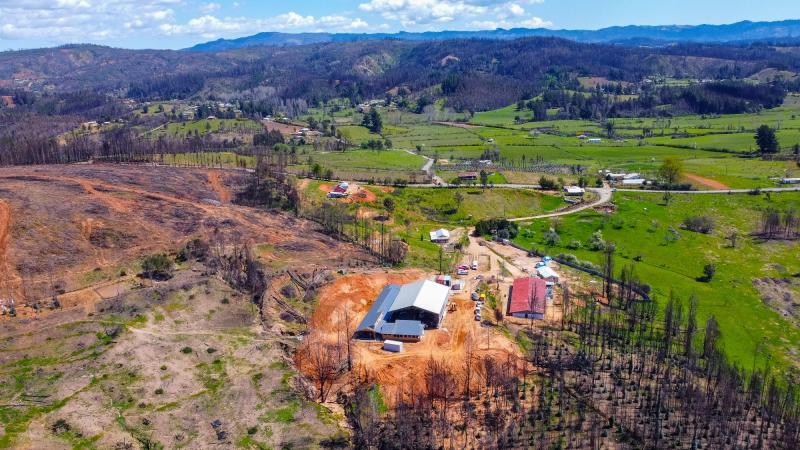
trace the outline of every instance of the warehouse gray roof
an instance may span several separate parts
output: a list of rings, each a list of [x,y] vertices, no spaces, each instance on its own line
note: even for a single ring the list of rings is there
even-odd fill
[[[399,320],[392,323],[384,322],[378,331],[381,335],[404,336],[422,336],[424,333],[424,327],[420,321],[404,320]]]
[[[387,285],[382,291],[375,302],[357,328],[356,331],[377,331],[383,321],[385,316],[389,311],[401,288],[399,285]]]
[[[441,314],[447,302],[449,291],[449,287],[427,280],[423,280],[411,284],[403,285],[399,290],[394,301],[389,308],[389,312],[393,312],[411,307],[413,307],[436,314]]]

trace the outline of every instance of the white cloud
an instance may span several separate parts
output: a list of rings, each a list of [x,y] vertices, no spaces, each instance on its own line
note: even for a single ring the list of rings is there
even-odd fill
[[[310,15],[304,16],[295,12],[291,12],[264,19],[254,19],[243,17],[229,17],[221,18],[211,15],[206,15],[192,19],[184,24],[165,23],[160,25],[158,29],[165,35],[198,35],[208,39],[231,35],[239,35],[249,33],[254,33],[267,30],[292,32],[301,31],[327,31],[331,30],[346,31],[365,29],[369,26],[367,22],[360,18],[351,18],[337,15],[323,16],[318,18]]]
[[[550,27],[552,23],[533,14],[535,5],[544,0],[353,0],[356,10],[320,16],[306,14],[301,11],[281,12],[260,17],[246,16],[241,13],[221,14],[222,11],[236,11],[240,6],[238,2],[224,2],[216,0],[0,0],[0,41],[16,40],[57,44],[72,42],[93,42],[135,45],[138,37],[180,36],[187,39],[195,37],[206,39],[243,36],[265,31],[301,32],[310,31],[344,32],[351,31],[381,32],[402,29],[412,31],[448,29],[484,29],[522,27]],[[263,7],[264,11],[269,14],[269,8]],[[167,47],[171,41],[164,39]],[[372,26],[368,22],[378,23]]]
[[[101,41],[130,32],[131,30],[148,28],[152,22],[172,20],[174,12],[170,7],[180,5],[184,0],[0,0],[0,39],[10,40],[39,39],[49,40],[55,43],[96,41]]]
[[[222,5],[218,3],[212,2],[208,3],[207,3],[200,6],[200,11],[205,14],[207,14],[215,12],[221,9]]]
[[[439,29],[443,24],[452,23],[475,28],[480,24],[493,25],[489,28],[523,26],[522,23],[534,23],[529,19],[523,19],[526,13],[525,8],[521,5],[530,5],[541,4],[544,0],[394,0],[370,0],[359,5],[359,9],[364,12],[380,15],[385,20],[397,22],[404,27],[426,29]],[[541,26],[546,26],[551,23],[540,19]],[[517,19],[510,20],[511,16]]]

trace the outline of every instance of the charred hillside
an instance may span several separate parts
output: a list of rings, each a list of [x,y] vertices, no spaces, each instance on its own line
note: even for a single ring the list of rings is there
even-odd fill
[[[313,103],[338,97],[358,100],[383,96],[390,89],[404,89],[414,96],[446,97],[451,105],[458,109],[483,110],[507,104],[545,89],[564,89],[574,85],[578,76],[603,77],[616,82],[636,82],[651,76],[714,79],[749,76],[766,67],[789,70],[800,70],[800,61],[789,47],[684,44],[665,48],[650,48],[604,44],[586,44],[555,38],[536,37],[513,40],[465,39],[424,42],[393,40],[323,43],[291,47],[251,47],[214,53],[177,51],[129,50],[95,46],[76,46],[0,53],[0,90],[6,92],[15,90],[67,92],[89,90],[119,97],[152,99],[231,97],[255,88],[268,89],[271,96],[286,99],[300,99]],[[445,93],[439,87],[449,77],[456,77],[458,83]]]

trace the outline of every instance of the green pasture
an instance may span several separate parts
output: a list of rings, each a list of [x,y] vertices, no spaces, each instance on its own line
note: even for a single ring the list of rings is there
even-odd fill
[[[787,193],[764,195],[675,195],[668,207],[660,194],[632,193],[616,193],[614,200],[618,209],[615,214],[607,215],[591,211],[563,217],[555,223],[545,219],[525,226],[516,241],[523,246],[543,249],[552,254],[567,253],[601,266],[603,253],[588,250],[586,243],[595,231],[600,230],[605,240],[616,244],[615,263],[618,272],[623,265],[634,265],[643,282],[649,283],[662,306],[672,290],[684,302],[693,294],[699,298],[699,315],[703,322],[712,314],[718,319],[723,333],[725,352],[735,361],[749,369],[754,364],[754,349],[763,339],[772,358],[772,365],[782,370],[800,362],[789,350],[800,346],[800,330],[764,303],[752,283],[753,279],[762,277],[783,278],[800,274],[800,242],[760,242],[750,234],[757,230],[760,216],[766,208],[800,208],[800,193]],[[680,227],[685,218],[702,214],[712,217],[716,223],[715,229],[708,235],[685,230]],[[560,234],[560,244],[548,248],[543,237],[545,231],[554,226]],[[716,264],[717,274],[711,282],[698,281],[706,264]],[[736,248],[732,248],[726,237],[735,231],[739,236]],[[582,243],[581,249],[568,248],[574,240]],[[766,361],[762,354],[755,363],[762,367]]]
[[[262,126],[257,122],[249,119],[203,119],[201,120],[182,122],[171,122],[163,126],[148,133],[148,137],[172,136],[180,137],[184,137],[195,134],[204,135],[208,133],[229,132],[236,132],[242,130],[253,132],[257,132],[262,130]]]

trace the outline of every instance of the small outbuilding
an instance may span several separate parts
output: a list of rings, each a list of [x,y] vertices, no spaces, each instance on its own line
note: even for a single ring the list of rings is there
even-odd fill
[[[391,340],[386,340],[383,344],[383,350],[392,352],[399,353],[403,351],[403,342]]]
[[[564,190],[565,195],[570,196],[583,196],[585,193],[585,189],[582,188],[578,186],[566,186],[565,185]]]
[[[544,280],[548,283],[558,284],[560,281],[560,277],[558,273],[554,271],[551,267],[544,265],[546,266],[537,267],[536,269],[538,277]]]

